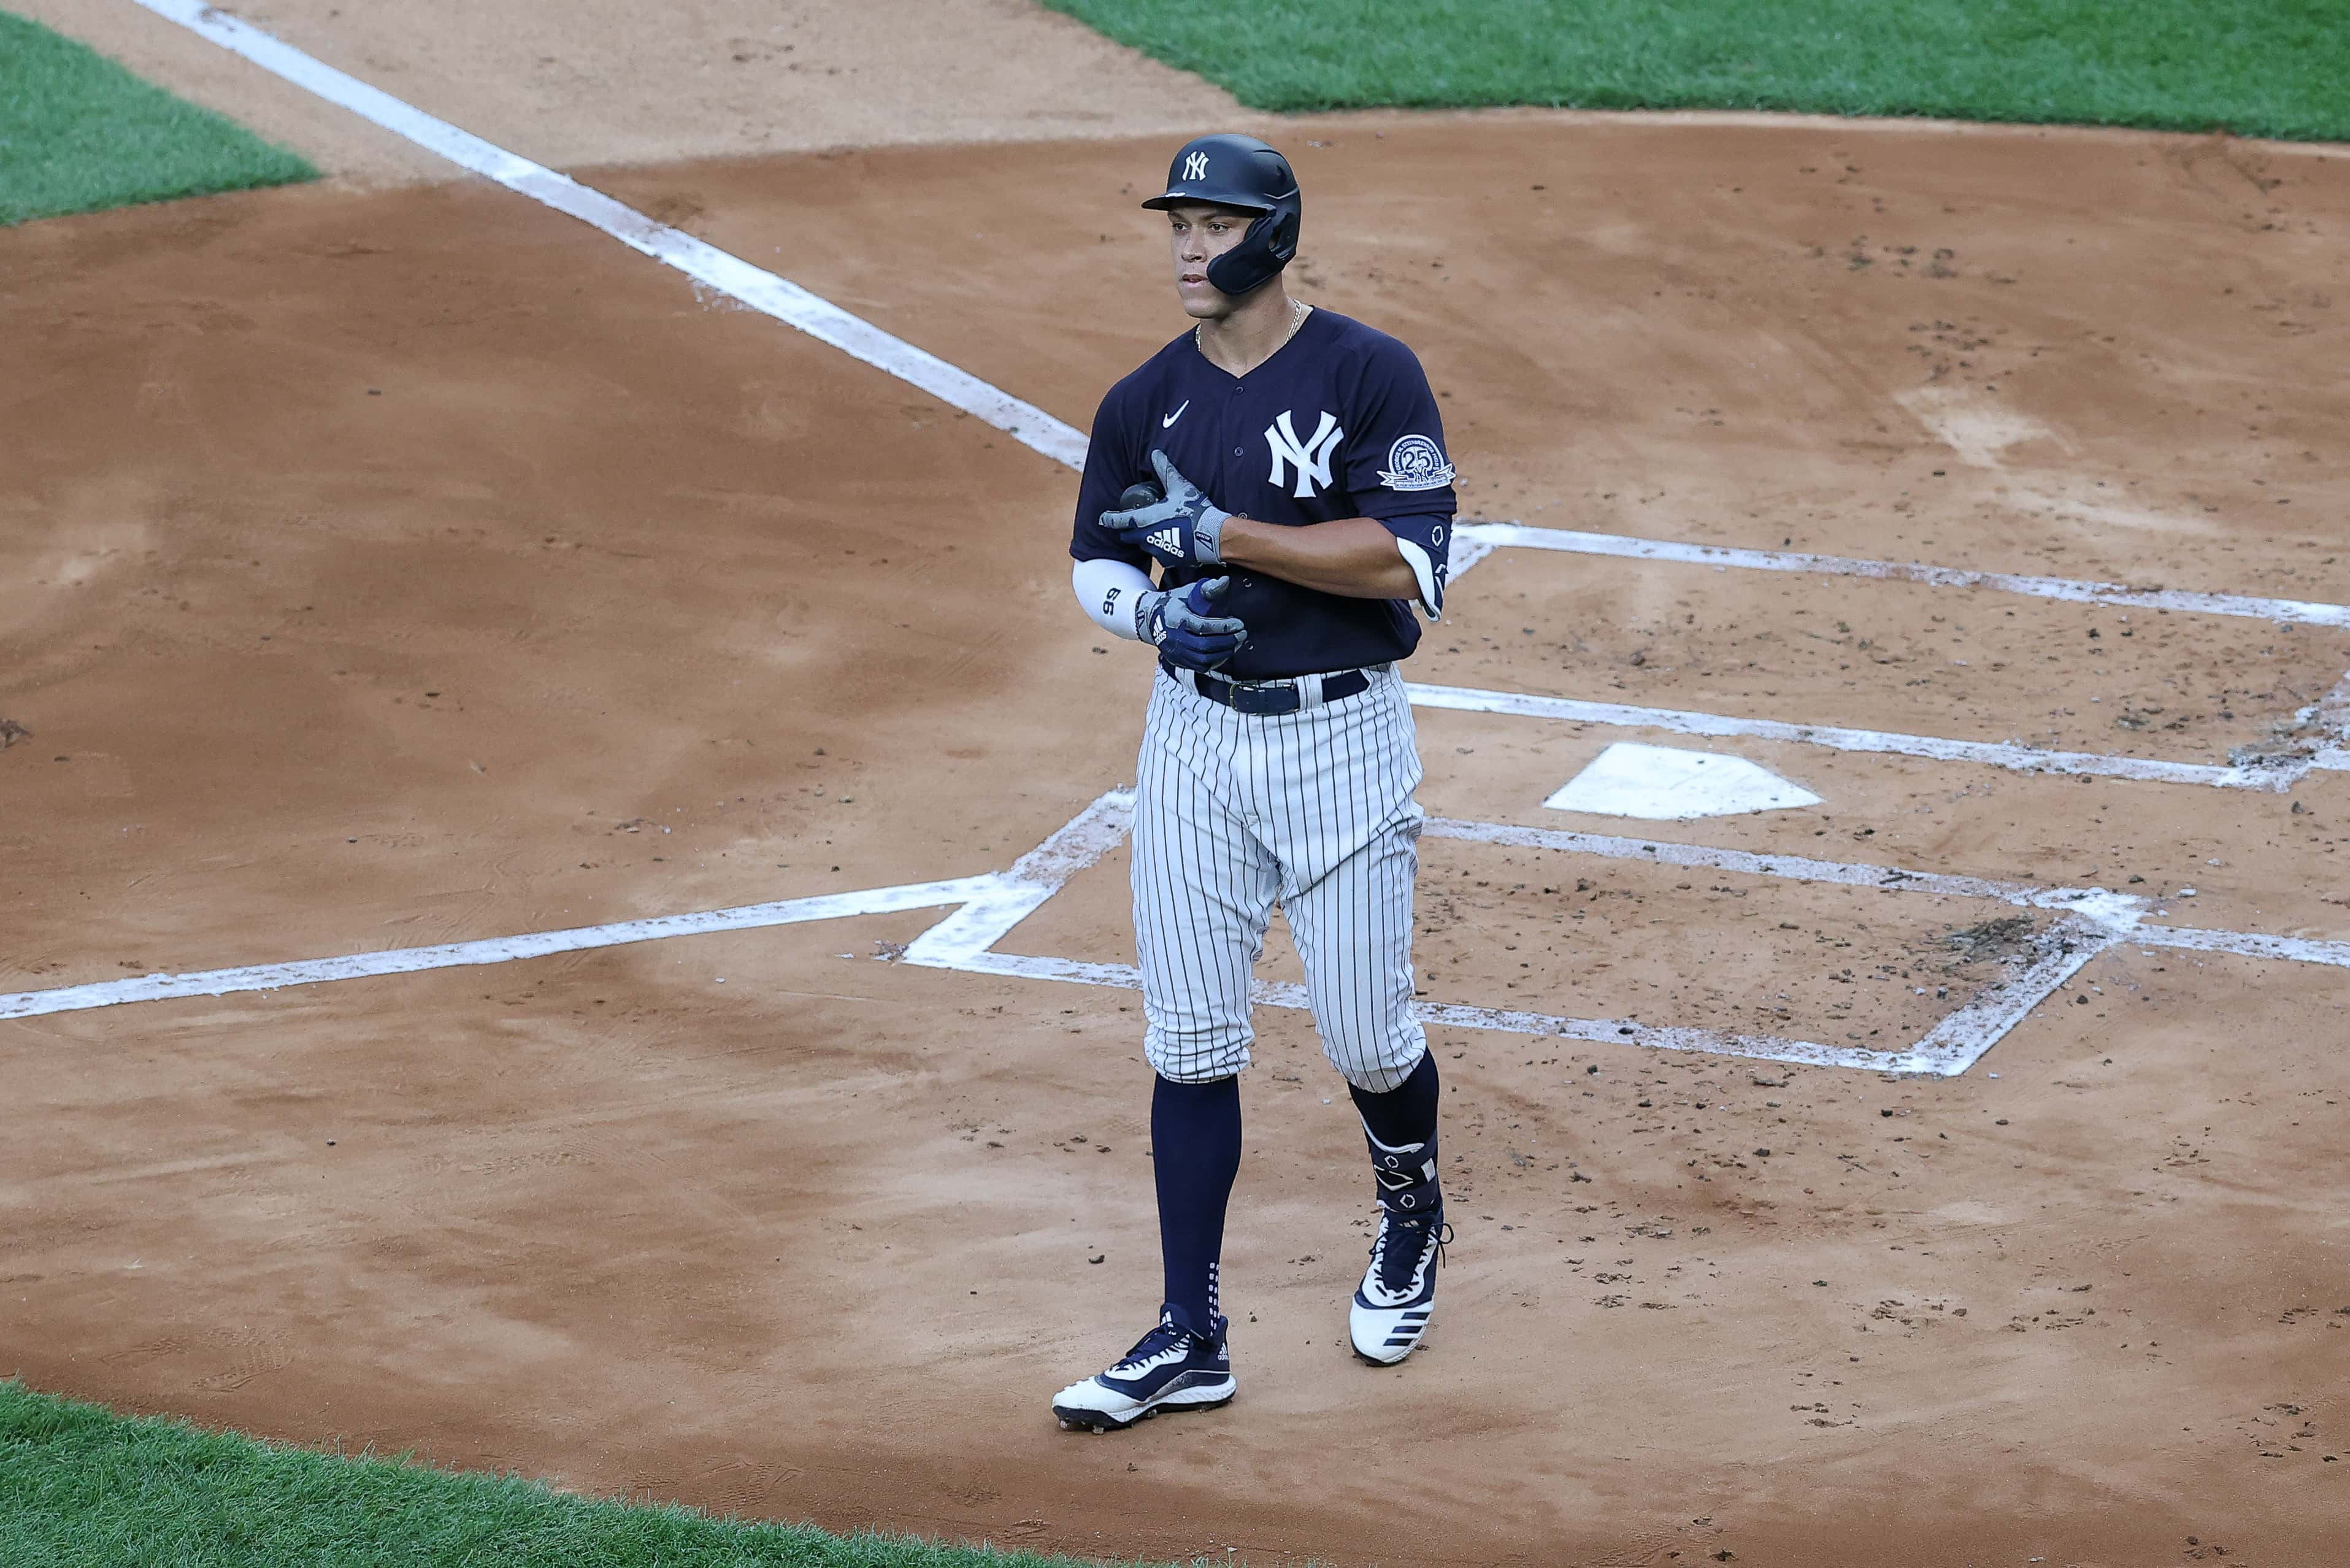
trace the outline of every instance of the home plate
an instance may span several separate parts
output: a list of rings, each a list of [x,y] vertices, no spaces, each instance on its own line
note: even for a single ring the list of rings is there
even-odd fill
[[[1684,819],[1820,805],[1823,798],[1744,759],[1730,755],[1626,742],[1610,743],[1585,770],[1542,803],[1555,809],[1655,820]]]

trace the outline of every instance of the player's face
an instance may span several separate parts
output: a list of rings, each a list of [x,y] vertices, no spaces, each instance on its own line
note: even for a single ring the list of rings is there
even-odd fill
[[[1195,319],[1216,320],[1229,315],[1238,301],[1215,288],[1206,276],[1207,264],[1239,244],[1257,214],[1248,211],[1203,203],[1180,205],[1167,210],[1177,290],[1182,307]]]

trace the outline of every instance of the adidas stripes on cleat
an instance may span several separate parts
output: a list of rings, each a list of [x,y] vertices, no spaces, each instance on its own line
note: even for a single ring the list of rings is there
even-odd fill
[[[1419,1343],[1432,1314],[1436,1273],[1450,1237],[1440,1208],[1427,1215],[1404,1215],[1385,1210],[1364,1280],[1354,1297],[1350,1311],[1350,1338],[1356,1355],[1377,1366],[1399,1364]]]

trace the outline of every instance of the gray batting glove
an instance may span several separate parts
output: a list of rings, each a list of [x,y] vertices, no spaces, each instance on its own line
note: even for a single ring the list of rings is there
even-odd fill
[[[1194,670],[1212,670],[1230,659],[1248,639],[1247,627],[1240,618],[1207,615],[1213,600],[1229,589],[1231,578],[1221,576],[1201,581],[1179,590],[1149,592],[1139,597],[1136,612],[1136,630],[1139,639],[1156,646],[1170,662]]]
[[[1154,450],[1150,455],[1165,497],[1139,507],[1104,512],[1098,524],[1169,566],[1221,564],[1220,545],[1222,528],[1231,514],[1211,504],[1201,490],[1180,472],[1162,451]]]

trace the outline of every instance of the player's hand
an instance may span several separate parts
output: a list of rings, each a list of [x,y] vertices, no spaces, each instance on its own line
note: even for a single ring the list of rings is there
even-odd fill
[[[1151,459],[1163,488],[1163,497],[1101,514],[1098,525],[1118,535],[1123,543],[1140,547],[1161,562],[1174,566],[1220,563],[1219,545],[1222,528],[1231,514],[1215,506],[1196,485],[1184,477],[1162,451],[1153,450]],[[1122,502],[1136,503],[1138,485],[1121,497]]]
[[[1232,581],[1227,576],[1199,581],[1183,589],[1155,591],[1139,597],[1135,621],[1139,639],[1157,647],[1164,657],[1180,667],[1196,670],[1213,670],[1229,660],[1249,639],[1245,623],[1237,618],[1211,616],[1212,602],[1228,589]]]

